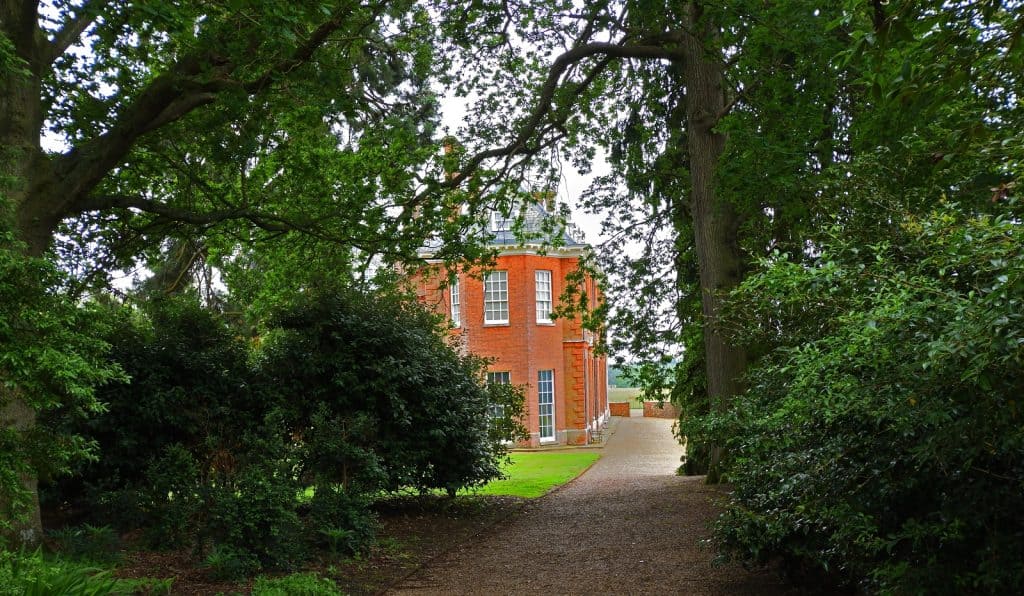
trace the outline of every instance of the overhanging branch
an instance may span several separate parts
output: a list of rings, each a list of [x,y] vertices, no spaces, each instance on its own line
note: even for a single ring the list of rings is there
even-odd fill
[[[504,146],[479,152],[467,160],[466,165],[443,181],[436,182],[421,192],[406,205],[403,217],[411,217],[416,207],[431,193],[439,190],[456,188],[476,173],[484,162],[490,159],[535,155],[540,147],[528,147],[529,141],[537,136],[543,121],[553,110],[553,100],[562,82],[562,78],[570,67],[590,57],[599,56],[604,57],[576,86],[572,94],[574,100],[581,96],[595,79],[605,70],[614,59],[659,59],[677,61],[682,59],[682,55],[676,48],[679,41],[678,36],[670,34],[642,39],[637,43],[630,43],[625,39],[618,42],[595,42],[579,45],[563,53],[554,60],[540,89],[533,109],[514,139]],[[564,110],[546,129],[560,129],[571,114],[571,110]],[[507,171],[510,165],[506,164],[501,171]]]
[[[112,169],[121,163],[140,136],[176,121],[198,108],[216,101],[221,93],[228,89],[242,89],[250,95],[258,94],[271,86],[275,78],[310,60],[334,32],[340,28],[351,13],[351,8],[338,12],[317,27],[295,50],[290,56],[276,63],[256,79],[246,82],[231,78],[237,65],[212,50],[196,55],[186,56],[147,85],[130,105],[123,110],[117,120],[107,132],[84,143],[54,160],[54,174],[60,181],[60,196],[65,198],[56,207],[56,211],[65,217],[89,210],[96,200],[88,195]],[[74,27],[88,27],[88,21],[84,16],[74,22]],[[78,14],[87,15],[94,5],[88,5]],[[377,16],[376,11],[368,24]],[[101,3],[107,0],[94,0]]]
[[[49,65],[66,52],[69,47],[74,44],[95,20],[98,15],[108,4],[110,0],[87,0],[75,14],[67,17],[59,30],[55,33],[54,38],[44,50],[43,57],[44,64]]]
[[[159,216],[168,220],[203,227],[207,227],[230,220],[245,220],[267,231],[286,232],[298,229],[297,225],[290,225],[281,220],[274,220],[269,216],[247,208],[230,208],[203,212],[174,207],[142,196],[132,195],[108,194],[110,195],[94,195],[81,202],[82,211],[102,211],[110,209],[132,209]]]

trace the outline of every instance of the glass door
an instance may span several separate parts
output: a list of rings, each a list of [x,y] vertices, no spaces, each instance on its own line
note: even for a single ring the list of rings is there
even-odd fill
[[[539,438],[541,442],[549,442],[555,440],[554,406],[554,370],[544,370],[538,372],[538,403],[539,425]]]

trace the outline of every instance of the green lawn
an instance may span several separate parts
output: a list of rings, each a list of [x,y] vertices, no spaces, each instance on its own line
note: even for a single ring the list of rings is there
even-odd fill
[[[568,452],[517,452],[511,454],[511,462],[503,468],[508,478],[492,482],[478,489],[465,492],[469,494],[512,496],[531,498],[542,496],[551,490],[574,479],[598,459],[600,454],[592,452],[572,451]]]

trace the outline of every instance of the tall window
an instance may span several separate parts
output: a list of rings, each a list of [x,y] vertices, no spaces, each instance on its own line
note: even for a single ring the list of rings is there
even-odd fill
[[[454,327],[461,327],[460,288],[457,278],[450,286],[450,296],[451,318],[451,322]]]
[[[554,416],[554,370],[542,370],[538,372],[538,393],[539,437],[540,441],[555,441]]]
[[[487,274],[484,280],[484,324],[500,324],[509,322],[508,299],[508,284],[507,271],[494,271]]]
[[[537,323],[551,323],[552,297],[552,290],[551,271],[537,270],[535,274],[536,300],[536,319]]]
[[[510,384],[510,371],[500,371],[498,372],[487,372],[487,385],[506,385]],[[491,419],[493,424],[497,421],[502,420],[505,415],[505,408],[503,404],[493,403],[488,406],[488,414]]]

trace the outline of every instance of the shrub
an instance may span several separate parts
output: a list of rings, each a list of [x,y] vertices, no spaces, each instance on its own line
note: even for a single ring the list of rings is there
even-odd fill
[[[249,577],[260,569],[260,565],[255,556],[245,549],[237,550],[229,546],[219,545],[213,547],[206,557],[204,565],[211,579],[231,581]]]
[[[298,573],[278,578],[270,578],[260,577],[255,580],[252,591],[253,596],[339,596],[343,593],[339,591],[334,582],[329,579],[320,577],[313,573]]]
[[[368,505],[381,491],[446,489],[450,492],[498,477],[504,439],[515,425],[494,431],[487,416],[492,400],[500,398],[510,412],[522,412],[522,392],[489,390],[483,383],[484,361],[453,351],[433,315],[393,294],[336,289],[303,295],[277,314],[256,353],[216,314],[200,307],[194,296],[167,297],[137,309],[114,310],[108,339],[115,347],[113,356],[133,380],[102,389],[109,411],[86,423],[65,420],[69,433],[79,432],[99,444],[102,459],[80,469],[77,477],[51,487],[51,500],[88,513],[89,520],[122,520],[143,526],[150,545],[168,547],[192,546],[199,553],[207,553],[211,575],[234,578],[262,569],[294,569],[315,544],[348,554],[362,551],[373,541],[376,525]],[[311,486],[315,497],[303,504],[297,496]]]
[[[124,489],[135,491],[138,500],[135,504],[144,520],[145,536],[151,547],[174,548],[189,544],[193,538],[197,516],[203,507],[202,482],[198,463],[192,454],[180,445],[168,445],[159,457],[153,459],[145,470],[143,487]]]
[[[302,470],[319,485],[330,481],[358,490],[442,489],[451,490],[480,484],[500,475],[499,463],[506,450],[500,439],[489,434],[488,410],[491,398],[483,382],[484,362],[476,357],[459,355],[443,338],[436,316],[394,294],[369,294],[349,289],[337,288],[301,296],[271,321],[277,330],[266,338],[261,356],[262,386],[274,389],[280,411],[285,412],[294,435],[306,438],[318,449],[309,450]],[[320,433],[319,428],[343,435],[343,440]],[[295,394],[304,396],[303,400],[291,399]]]
[[[377,523],[369,508],[370,502],[366,495],[350,492],[340,485],[318,486],[311,502],[310,525],[319,538],[319,542],[333,553],[352,555],[365,550],[373,541],[377,528]]]
[[[1024,244],[1018,219],[1011,217],[965,217],[946,209],[921,220],[907,219],[900,242],[857,248],[836,239],[810,267],[778,257],[739,290],[735,309],[761,314],[748,337],[782,344],[749,373],[750,389],[726,416],[706,419],[706,431],[730,440],[732,503],[717,524],[715,536],[733,557],[760,564],[779,557],[803,579],[827,579],[885,593],[1019,593],[1024,585],[1024,426],[1019,401],[1024,392]]]
[[[114,524],[126,521],[122,528],[132,527],[139,520],[137,512],[143,506],[152,511],[152,499],[146,504],[132,503],[133,498],[152,498],[154,481],[166,488],[178,481],[167,476],[181,471],[182,457],[192,457],[193,475],[201,473],[220,453],[236,449],[235,440],[264,419],[260,408],[250,401],[247,346],[217,314],[201,307],[196,296],[168,296],[145,304],[141,309],[111,306],[108,310],[111,323],[104,339],[113,346],[111,357],[131,378],[105,385],[97,392],[107,411],[84,421],[64,419],[68,433],[80,433],[98,446],[101,457],[80,467],[76,475],[45,491],[49,502],[86,510],[96,519]],[[171,468],[164,473],[153,466],[154,458],[168,458],[171,449],[176,459],[160,464]],[[181,536],[167,536],[168,542],[176,542]],[[256,413],[255,417],[238,413]]]
[[[301,524],[297,511],[298,484],[287,468],[274,461],[266,464],[245,466],[235,475],[223,475],[208,484],[209,497],[206,514],[198,529],[201,539],[207,539],[218,548],[224,548],[247,561],[251,559],[255,564],[255,568],[292,570],[305,558],[306,552]]]
[[[50,536],[63,556],[73,559],[102,564],[117,563],[122,557],[120,536],[111,528],[107,526],[96,527],[88,524],[80,526],[65,528],[51,532]]]

